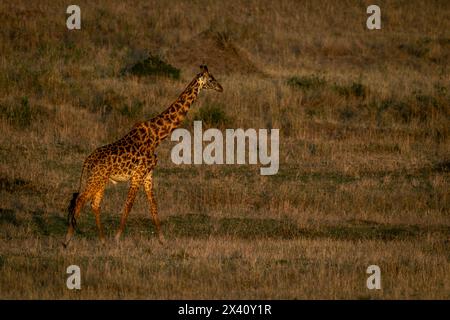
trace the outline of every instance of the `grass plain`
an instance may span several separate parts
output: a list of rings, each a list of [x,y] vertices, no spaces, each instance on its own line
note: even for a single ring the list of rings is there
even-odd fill
[[[379,1],[383,29],[370,31],[365,28],[367,1],[115,1],[78,1],[82,15],[82,30],[68,31],[66,25],[66,1],[3,1],[0,6],[0,299],[171,299],[180,298],[241,299],[450,299],[450,138],[450,4],[446,1]],[[126,196],[127,184],[108,187],[102,206],[102,218],[111,240],[104,246],[99,244],[93,215],[88,206],[84,209],[76,237],[67,251],[60,246],[66,230],[66,208],[72,193],[77,190],[82,163],[91,151],[124,135],[135,122],[150,118],[167,107],[190,81],[204,62],[224,87],[224,93],[202,92],[183,126],[191,130],[193,119],[202,119],[213,128],[280,128],[280,172],[273,176],[259,176],[259,166],[241,165],[174,165],[170,160],[171,140],[165,141],[158,150],[159,164],[155,171],[156,195],[167,245],[157,243],[144,194],[139,195],[128,220],[126,232],[120,245],[111,241]],[[148,51],[181,70],[179,80],[166,77],[123,75],[123,69],[140,59]],[[73,263],[81,267],[83,289],[71,291],[66,288],[66,268]],[[366,289],[366,267],[376,263],[382,271],[382,290]]]

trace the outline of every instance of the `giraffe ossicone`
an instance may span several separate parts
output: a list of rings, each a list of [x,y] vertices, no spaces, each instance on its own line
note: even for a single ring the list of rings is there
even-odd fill
[[[85,204],[90,201],[95,217],[101,242],[105,241],[104,233],[100,218],[100,206],[108,180],[114,183],[126,181],[130,181],[130,186],[118,229],[115,238],[119,239],[124,230],[127,218],[139,189],[143,185],[150,207],[150,211],[160,242],[164,242],[157,210],[157,206],[153,191],[153,170],[157,163],[156,149],[165,138],[182,123],[188,111],[202,89],[210,89],[222,92],[223,88],[209,71],[206,65],[201,65],[201,70],[172,104],[164,111],[152,119],[138,123],[122,138],[110,144],[97,148],[84,161],[78,193],[74,193],[68,208],[68,229],[64,244],[66,248],[74,234],[76,223]]]

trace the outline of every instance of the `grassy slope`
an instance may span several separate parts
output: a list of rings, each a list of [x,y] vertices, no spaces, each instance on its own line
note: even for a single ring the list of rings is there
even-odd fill
[[[82,31],[68,31],[65,27],[65,1],[41,1],[35,4],[22,1],[0,5],[0,186],[0,298],[446,298],[450,298],[449,201],[450,33],[448,1],[419,1],[381,2],[383,29],[369,32],[365,28],[366,2],[303,1],[210,3],[136,1],[132,4],[79,2],[82,12]],[[59,245],[65,231],[65,209],[71,193],[76,190],[82,162],[92,149],[121,137],[137,121],[151,117],[174,100],[204,61],[224,87],[223,94],[203,91],[184,126],[191,129],[192,120],[202,116],[199,109],[222,109],[227,119],[227,127],[280,128],[280,172],[274,177],[259,177],[259,166],[175,166],[170,160],[171,141],[165,141],[158,152],[160,162],[155,172],[160,213],[168,244],[162,248],[154,238],[145,197],[140,194],[129,218],[127,233],[121,245],[98,246],[94,219],[87,207],[83,213],[79,235],[70,250],[64,251]],[[148,49],[181,69],[181,79],[120,77],[120,71]],[[108,188],[103,205],[103,219],[110,235],[116,227],[126,193],[126,184]],[[83,289],[78,293],[65,289],[65,268],[71,264],[79,264],[83,273]],[[378,263],[383,273],[383,291],[374,292],[365,289],[366,267]]]

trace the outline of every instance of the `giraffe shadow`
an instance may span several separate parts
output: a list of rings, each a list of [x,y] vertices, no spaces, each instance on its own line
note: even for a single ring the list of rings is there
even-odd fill
[[[431,234],[444,238],[450,233],[450,226],[440,225],[431,227],[418,225],[396,224],[383,224],[372,221],[353,219],[335,225],[307,226],[303,227],[291,220],[287,219],[282,220],[269,218],[217,218],[202,214],[172,215],[163,221],[164,232],[170,237],[208,238],[212,236],[218,237],[223,236],[250,240],[257,239],[319,239],[326,238],[334,240],[348,240],[352,241],[369,240],[380,240],[387,241],[426,237]]]
[[[244,218],[219,218],[213,217],[203,214],[187,214],[183,215],[170,216],[162,222],[166,234],[175,237],[206,238],[213,236],[228,236],[245,239],[269,238],[290,239],[296,238],[308,233],[287,220],[266,219]]]
[[[215,217],[204,214],[181,214],[169,216],[162,220],[162,230],[167,239],[185,238],[202,239],[213,237],[227,237],[247,240],[266,239],[319,239],[326,238],[334,240],[348,240],[352,241],[369,240],[401,240],[426,237],[431,234],[442,239],[447,238],[450,233],[450,226],[444,225],[427,226],[400,224],[383,224],[372,221],[354,219],[344,221],[338,224],[313,226],[300,226],[294,221],[286,219],[235,217]],[[67,218],[56,213],[45,213],[41,211],[28,212],[24,215],[18,214],[12,209],[0,208],[0,230],[7,225],[14,228],[30,226],[33,234],[41,236],[59,237],[64,236],[67,230]],[[156,231],[149,216],[134,215],[129,217],[125,231],[125,235],[129,236],[140,235],[153,237]],[[99,236],[93,215],[87,215],[79,223],[77,230],[78,234],[88,239],[95,239]],[[104,226],[108,235],[112,235],[118,226],[118,220],[116,216],[105,215],[103,221]]]
[[[15,210],[7,208],[0,208],[0,228],[7,226],[15,228],[26,227],[30,227],[32,233],[36,235],[46,236],[55,235],[61,235],[65,233],[67,229],[67,219],[55,213],[47,214],[40,210],[36,211],[31,211],[19,212]]]
[[[36,233],[43,236],[62,236],[67,230],[67,218],[59,216],[55,214],[51,214],[45,217],[42,211],[36,211],[32,213],[32,225],[35,232]]]

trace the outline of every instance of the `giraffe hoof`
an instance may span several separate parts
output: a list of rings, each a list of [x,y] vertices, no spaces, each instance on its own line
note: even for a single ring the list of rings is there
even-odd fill
[[[65,240],[67,241],[61,242],[61,243],[64,249],[68,249],[67,248],[70,242],[70,240]]]
[[[159,243],[162,245],[166,244],[166,241],[163,235],[160,235],[158,239]]]

